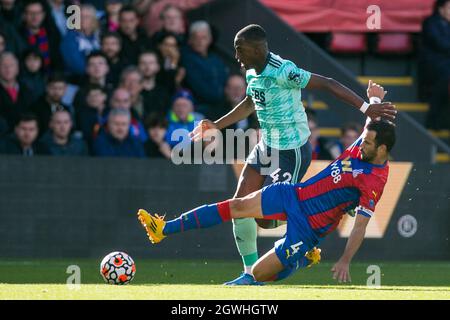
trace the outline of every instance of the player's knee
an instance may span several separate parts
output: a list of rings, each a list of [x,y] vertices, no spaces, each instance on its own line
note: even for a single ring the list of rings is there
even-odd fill
[[[246,211],[248,209],[245,200],[242,198],[235,198],[230,200],[230,207],[232,214],[233,215],[235,216]]]
[[[273,220],[257,219],[255,219],[258,226],[264,229],[272,229],[276,227],[276,225]]]

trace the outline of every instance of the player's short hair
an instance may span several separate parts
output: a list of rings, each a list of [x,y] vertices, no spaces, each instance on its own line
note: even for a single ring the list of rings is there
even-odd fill
[[[266,42],[267,40],[266,33],[264,29],[259,25],[255,24],[251,24],[241,29],[236,35],[237,38],[240,38],[246,40],[244,41],[261,42]]]
[[[378,120],[376,121],[372,121],[367,125],[367,130],[374,131],[376,132],[375,142],[377,147],[381,145],[386,145],[387,151],[390,152],[394,145],[396,140],[395,125],[391,122],[384,120]]]

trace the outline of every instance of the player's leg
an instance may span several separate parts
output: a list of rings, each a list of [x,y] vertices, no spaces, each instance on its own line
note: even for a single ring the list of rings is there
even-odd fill
[[[166,222],[164,218],[156,214],[151,215],[141,208],[138,213],[138,218],[146,230],[150,240],[153,243],[157,243],[164,239],[167,235],[186,231],[194,229],[207,228],[230,220],[233,218],[263,218],[261,206],[261,190],[258,190],[243,198],[236,198],[213,204],[201,206],[184,213],[177,218]]]
[[[275,248],[272,248],[255,263],[252,269],[252,274],[256,281],[265,282],[273,280],[278,273],[282,272],[286,268],[282,264],[280,260],[277,256],[275,252]]]
[[[233,232],[237,248],[240,255],[241,255],[244,266],[244,273],[237,278],[226,283],[227,285],[242,284],[249,284],[248,280],[252,281],[253,278],[246,276],[251,273],[251,268],[258,259],[257,246],[257,228],[255,220],[252,218],[244,218],[242,219],[233,219]],[[239,179],[236,192],[234,196],[236,198],[240,198],[262,188],[265,178],[253,167],[247,163],[246,163]]]
[[[304,256],[300,257],[295,267],[291,265],[283,265],[274,248],[272,248],[263,256],[256,262],[252,269],[252,273],[255,280],[261,282],[275,281],[279,281],[286,278],[290,276],[297,270],[301,268],[307,267],[320,261],[320,249],[314,248],[305,254]]]

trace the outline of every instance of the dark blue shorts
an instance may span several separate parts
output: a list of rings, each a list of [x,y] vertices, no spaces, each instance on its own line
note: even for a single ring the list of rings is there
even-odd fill
[[[287,230],[285,236],[281,239],[275,242],[275,251],[278,257],[284,266],[290,268],[296,268],[298,260],[305,255],[306,252],[318,245],[319,240],[312,229],[305,214],[300,211],[299,202],[294,184],[282,182],[283,183],[277,183],[267,186],[262,189],[262,211],[264,219],[287,220]]]
[[[297,183],[301,181],[307,170],[311,162],[312,154],[312,149],[310,143],[306,142],[303,146],[295,149],[281,150],[269,147],[260,141],[254,148],[246,160],[247,164],[258,171],[261,175],[266,177],[263,186],[266,186],[278,182],[286,182]]]

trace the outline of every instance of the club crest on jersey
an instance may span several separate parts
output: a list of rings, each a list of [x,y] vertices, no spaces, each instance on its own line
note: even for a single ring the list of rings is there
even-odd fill
[[[296,71],[290,71],[288,75],[288,79],[289,81],[293,81],[299,84],[301,81],[300,76],[302,75],[299,73],[294,72]]]
[[[352,173],[352,174],[355,179],[358,175],[363,174],[363,169],[355,169],[357,170],[353,170]]]

